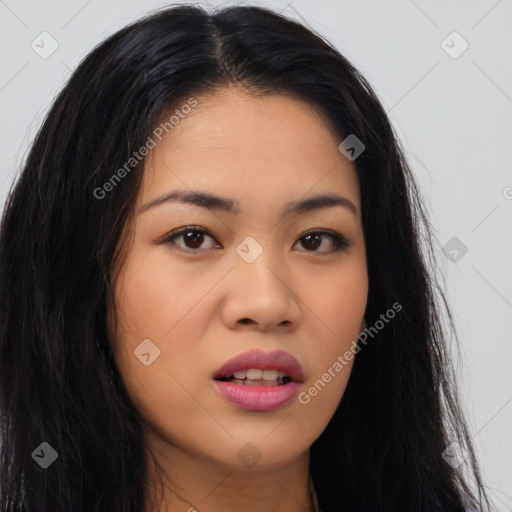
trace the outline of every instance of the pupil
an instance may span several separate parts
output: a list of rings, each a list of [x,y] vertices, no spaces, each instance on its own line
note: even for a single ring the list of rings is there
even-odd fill
[[[310,234],[303,237],[309,242],[306,242],[305,247],[308,248],[307,245],[313,238],[316,241],[314,242],[313,243],[313,247],[310,246],[309,248],[315,249],[319,247],[321,243],[320,238],[321,237],[317,234]]]
[[[185,236],[187,242],[191,242],[192,244],[192,248],[196,248],[200,247],[203,241],[203,234],[197,231],[188,231]],[[188,244],[186,245],[190,247],[190,243],[186,243]]]

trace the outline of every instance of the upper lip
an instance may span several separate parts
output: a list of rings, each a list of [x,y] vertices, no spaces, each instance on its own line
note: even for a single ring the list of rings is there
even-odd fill
[[[260,350],[252,350],[238,355],[229,360],[213,374],[213,379],[230,376],[233,372],[245,369],[274,369],[282,372],[289,376],[292,380],[300,383],[303,382],[303,371],[299,362],[291,355],[285,351],[277,350],[269,352],[264,352]]]

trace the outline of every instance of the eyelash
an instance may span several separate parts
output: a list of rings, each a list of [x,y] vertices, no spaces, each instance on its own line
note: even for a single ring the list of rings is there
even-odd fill
[[[309,235],[326,235],[332,239],[334,248],[329,251],[320,252],[316,250],[310,251],[306,250],[301,252],[317,253],[322,254],[333,254],[347,249],[351,245],[348,239],[341,235],[335,232],[327,230],[322,230],[312,230],[305,233],[299,237],[298,241]],[[199,249],[185,248],[178,245],[174,242],[174,240],[190,232],[205,234],[215,240],[215,238],[206,230],[197,226],[187,226],[176,231],[169,233],[166,237],[162,239],[162,243],[172,244],[178,247],[181,251],[189,253],[196,253],[209,249]]]

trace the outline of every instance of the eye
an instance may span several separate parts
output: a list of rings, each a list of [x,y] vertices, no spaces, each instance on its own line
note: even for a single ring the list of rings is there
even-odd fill
[[[296,244],[300,242],[307,252],[315,252],[327,254],[336,252],[347,249],[350,245],[349,241],[344,237],[338,233],[324,230],[319,230],[306,233],[299,238]],[[162,240],[163,243],[169,243],[176,246],[182,250],[188,252],[197,252],[210,249],[215,248],[215,244],[205,247],[200,247],[209,239],[216,242],[215,238],[204,229],[197,226],[188,226],[171,233]],[[325,239],[329,239],[331,244],[324,244]],[[325,250],[325,245],[332,247]],[[183,243],[176,243],[179,239]]]
[[[162,240],[165,243],[170,243],[176,245],[186,251],[188,250],[195,251],[199,250],[206,238],[210,238],[212,240],[216,240],[205,230],[195,226],[188,226],[173,233]],[[179,244],[174,241],[180,239],[183,241],[183,245]],[[212,248],[214,247],[209,247],[203,248],[204,250]]]
[[[337,233],[323,230],[321,231],[311,231],[301,236],[298,241],[307,249],[307,252],[311,252],[332,253],[347,249],[350,245],[349,241],[344,237]],[[325,247],[324,241],[326,237],[331,240],[331,249],[325,250],[316,250],[320,247]]]

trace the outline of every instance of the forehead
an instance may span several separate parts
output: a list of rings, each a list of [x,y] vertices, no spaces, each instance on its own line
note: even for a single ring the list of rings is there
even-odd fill
[[[206,95],[196,96],[197,105],[186,114],[181,115],[178,122],[158,141],[147,162],[140,201],[146,201],[159,193],[176,188],[201,188],[246,201],[264,200],[282,202],[283,194],[289,199],[296,199],[312,192],[338,191],[347,195],[359,207],[359,186],[354,164],[346,159],[338,149],[340,138],[331,128],[326,119],[309,103],[289,97],[275,94],[256,97],[238,88],[222,88]],[[171,117],[172,111],[162,119]]]

